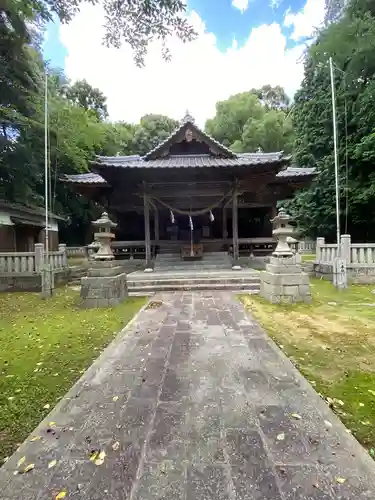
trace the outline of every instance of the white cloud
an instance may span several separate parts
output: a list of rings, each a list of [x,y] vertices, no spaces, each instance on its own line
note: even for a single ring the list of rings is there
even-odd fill
[[[284,21],[284,26],[289,27],[293,27],[293,31],[291,37],[294,40],[300,40],[303,38],[312,36],[317,28],[320,27],[324,19],[325,5],[325,0],[307,0],[303,9],[297,13],[292,13],[290,10],[286,13]]]
[[[167,63],[162,60],[159,42],[153,42],[150,46],[145,68],[139,69],[134,64],[131,50],[127,45],[119,49],[107,48],[102,44],[103,34],[103,12],[99,6],[84,5],[79,13],[69,25],[63,25],[60,29],[60,37],[68,52],[65,62],[66,75],[73,80],[85,78],[90,84],[101,89],[107,97],[110,119],[137,122],[145,113],[161,113],[180,120],[187,108],[201,126],[207,118],[214,116],[216,102],[227,98],[233,94],[266,84],[282,85],[291,97],[299,86],[303,75],[303,65],[299,61],[304,49],[302,44],[288,50],[287,41],[278,24],[262,25],[251,30],[245,44],[239,47],[236,40],[226,52],[222,52],[217,48],[215,35],[206,31],[204,23],[196,12],[192,12],[189,19],[199,34],[197,39],[185,45],[175,37],[171,41],[172,62]]]
[[[270,7],[274,10],[278,9],[278,8],[281,4],[283,0],[270,0]]]
[[[249,3],[249,0],[232,0],[232,4],[235,8],[239,9],[242,13],[246,11],[248,7]]]

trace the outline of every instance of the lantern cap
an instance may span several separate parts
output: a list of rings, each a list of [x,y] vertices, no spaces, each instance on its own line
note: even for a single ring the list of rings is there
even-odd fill
[[[100,218],[95,221],[92,222],[92,225],[95,227],[114,228],[118,225],[110,220],[107,212],[103,212]]]

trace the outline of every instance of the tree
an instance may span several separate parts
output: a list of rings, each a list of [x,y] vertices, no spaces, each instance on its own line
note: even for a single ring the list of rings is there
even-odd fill
[[[285,92],[285,91],[281,86],[277,86],[273,87],[270,85],[265,85],[258,89],[250,91],[256,95],[257,95],[262,104],[268,109],[287,110],[290,104],[290,99]]]
[[[287,119],[286,113],[283,109],[289,102],[282,88],[265,86],[260,89],[242,93],[231,96],[228,100],[217,103],[215,118],[206,121],[206,130],[213,137],[236,152],[254,152],[260,148],[266,152],[278,151],[282,150],[291,151],[293,134],[291,120]]]
[[[163,115],[149,114],[142,117],[139,124],[135,129],[132,144],[132,150],[137,154],[144,155],[163,141],[179,126],[177,121]]]
[[[42,22],[52,19],[56,14],[62,22],[69,22],[79,11],[81,5],[88,2],[102,5],[104,10],[105,28],[105,43],[109,46],[119,47],[124,42],[131,46],[137,65],[143,66],[149,43],[156,39],[162,41],[162,56],[167,59],[171,56],[168,49],[168,39],[174,34],[184,42],[190,41],[197,35],[185,18],[186,4],[183,0],[126,0],[122,1],[116,0],[24,0],[20,2],[13,0],[3,0],[7,3],[17,5],[17,9],[26,16],[35,18],[37,15]],[[4,9],[0,7],[0,20]]]
[[[373,107],[375,64],[373,56],[375,48],[375,19],[373,9],[374,4],[365,0],[353,0],[348,5],[342,17],[321,32],[315,44],[309,49],[305,65],[305,74],[301,89],[296,95],[293,115],[296,137],[294,152],[297,164],[304,166],[314,166],[317,170],[317,178],[309,189],[296,195],[289,205],[289,209],[294,212],[302,230],[314,236],[335,237],[335,186],[333,147],[332,110],[328,61],[329,56],[333,57],[335,68],[339,145],[339,171],[341,190],[341,230],[350,232],[353,238],[362,241],[374,238],[375,234],[371,218],[372,208],[375,203],[375,178],[373,172],[374,150],[375,114]]]
[[[99,120],[103,120],[108,117],[108,113],[106,103],[106,98],[100,90],[91,86],[86,80],[77,80],[74,84],[63,87],[63,91],[67,99],[73,103],[83,107],[84,109],[93,111]]]

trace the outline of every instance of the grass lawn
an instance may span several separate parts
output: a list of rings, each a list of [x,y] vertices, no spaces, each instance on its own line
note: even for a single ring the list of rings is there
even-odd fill
[[[315,261],[316,257],[316,255],[314,254],[302,254],[301,257],[302,262]]]
[[[313,303],[311,306],[303,304],[290,306],[272,305],[260,297],[247,295],[241,296],[241,300],[276,342],[292,360],[320,394],[326,398],[332,408],[360,442],[368,449],[371,455],[375,455],[375,296],[371,291],[375,289],[375,285],[366,286],[352,285],[345,291],[337,291],[332,284],[322,280],[312,280]]]
[[[117,332],[129,321],[145,302],[143,298],[130,298],[125,302],[116,307],[108,309],[79,309],[79,293],[68,288],[60,288],[56,292],[53,298],[43,301],[38,294],[28,293],[0,294],[0,461],[11,454],[33,429],[48,413],[114,337]]]

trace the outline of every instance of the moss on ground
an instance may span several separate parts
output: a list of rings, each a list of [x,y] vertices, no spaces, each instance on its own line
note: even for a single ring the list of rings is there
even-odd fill
[[[47,300],[42,300],[38,294],[28,293],[0,294],[0,460],[13,452],[18,443],[22,442],[39,422],[45,417],[58,401],[69,389],[109,343],[120,329],[124,327],[145,302],[144,298],[130,298],[117,307],[106,309],[80,309],[79,304],[79,293],[70,288],[58,289],[54,296]]]
[[[292,360],[305,376],[328,401],[333,409],[361,443],[374,455],[375,445],[375,301],[374,286],[351,285],[347,290],[337,291],[329,281],[311,280],[313,297],[313,305],[300,304],[289,306],[273,305],[257,296],[242,295],[241,300],[270,335]]]

